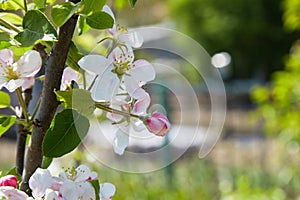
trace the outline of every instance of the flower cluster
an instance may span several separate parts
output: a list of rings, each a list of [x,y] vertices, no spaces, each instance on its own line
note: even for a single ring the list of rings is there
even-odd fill
[[[141,131],[147,128],[152,133],[158,136],[164,136],[170,128],[170,123],[166,116],[159,112],[147,113],[148,108],[151,100],[149,94],[144,90],[143,86],[155,78],[155,71],[151,63],[143,59],[135,60],[133,49],[141,46],[143,42],[142,36],[137,32],[133,31],[129,31],[125,28],[115,23],[114,27],[107,30],[111,37],[110,38],[113,42],[110,53],[106,56],[97,54],[92,54],[85,56],[79,60],[78,65],[90,76],[85,78],[87,85],[83,86],[83,83],[77,83],[82,88],[90,88],[92,99],[96,102],[96,106],[101,109],[108,112],[107,116],[114,124],[118,124],[118,130],[113,143],[114,151],[118,154],[123,154],[125,149],[128,145],[129,141],[129,133],[130,127],[137,131]],[[62,80],[63,85],[61,89],[66,89],[72,80],[77,81],[82,80],[82,74],[78,74],[70,68],[65,68]],[[109,14],[115,19],[114,15],[108,6],[104,6],[103,11]]]
[[[9,49],[2,49],[0,52],[0,88],[5,87],[11,92],[15,91],[18,88],[22,86],[23,90],[31,88],[34,84],[35,79],[34,77],[41,68],[42,62],[40,55],[37,51],[33,50],[28,51],[16,62],[14,62],[14,57],[13,52]]]
[[[97,181],[98,179],[97,173],[92,171],[85,165],[80,165],[79,167],[70,169],[60,173],[58,177],[52,176],[49,170],[45,169],[38,168],[32,176],[29,181],[29,185],[32,191],[32,197],[28,197],[27,194],[17,189],[17,180],[15,176],[10,175],[0,178],[0,199],[3,198],[19,200],[43,200],[71,200],[75,199],[86,200],[95,200],[97,195],[102,200],[110,200],[114,194],[116,189],[114,185],[110,183],[104,183],[99,185],[100,190],[98,195],[94,192],[96,191],[90,181]]]

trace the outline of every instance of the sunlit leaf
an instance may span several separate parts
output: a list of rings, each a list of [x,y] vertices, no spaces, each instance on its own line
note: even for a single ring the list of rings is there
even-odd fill
[[[24,1],[22,0],[0,0],[0,9],[7,10],[13,10],[24,9]]]
[[[74,109],[78,111],[80,113],[88,117],[89,116],[94,112],[95,108],[94,102],[91,97],[91,93],[89,91],[81,89],[71,89],[73,90],[63,91],[55,91],[58,101],[62,102],[65,108],[68,109]]]
[[[54,40],[57,36],[56,30],[54,28],[47,18],[41,11],[37,10],[29,10],[24,17],[23,22],[23,27],[24,31],[15,36],[15,39],[22,44],[23,47],[31,46],[32,45],[38,40],[44,40],[49,41]]]
[[[104,29],[111,28],[113,26],[114,22],[113,18],[108,14],[102,11],[91,14],[93,15],[87,16],[86,21],[89,26],[96,29]]]
[[[15,25],[22,25],[22,18],[19,16],[13,13],[4,12],[0,12],[0,17],[4,20],[9,22]]]
[[[0,108],[5,108],[10,106],[10,98],[9,94],[5,93],[7,92],[0,91]]]
[[[106,2],[106,0],[82,0],[80,4],[82,8],[81,13],[86,15],[90,15],[88,14],[96,12],[103,10],[102,9]]]
[[[65,23],[66,23],[66,21],[72,17],[72,16],[77,10],[79,6],[79,4],[75,4],[71,2],[63,2],[63,3],[56,5],[52,8],[51,15],[53,21],[56,25],[60,27],[61,26]]]
[[[0,115],[0,137],[14,124],[16,120],[16,116]]]
[[[46,4],[46,0],[33,0],[33,1],[35,4],[37,9],[41,9],[45,8]]]
[[[86,135],[90,126],[87,118],[80,114],[76,111],[71,109],[66,109],[56,115],[53,120],[50,127],[47,132],[44,139],[42,147],[43,155],[47,157],[59,157],[64,155],[72,151],[79,145],[81,141]]]
[[[89,30],[90,27],[88,26],[86,22],[86,18],[82,16],[79,16],[78,25],[78,35],[82,35],[84,33]]]

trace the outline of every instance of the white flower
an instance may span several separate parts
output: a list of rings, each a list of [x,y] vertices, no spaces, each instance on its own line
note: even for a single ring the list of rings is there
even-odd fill
[[[138,119],[131,118],[129,122],[128,119],[123,119],[125,118],[121,115],[114,113],[107,113],[107,118],[116,123],[118,123],[118,129],[115,137],[113,143],[114,152],[119,155],[123,155],[125,150],[129,143],[129,136],[131,126],[135,131],[141,131],[145,129],[146,128],[142,121]],[[130,103],[126,101],[125,97],[123,96],[114,96],[113,101],[112,99],[110,107],[118,110],[122,110],[128,112],[132,109],[131,113],[133,114],[140,115],[146,115],[147,111],[148,106],[149,108],[150,102],[150,97],[148,93],[146,93],[146,94],[143,98],[138,100],[134,103],[133,108],[130,108]]]
[[[109,6],[105,5],[104,6],[102,10],[111,16],[114,20],[114,26],[110,29],[107,30],[109,34],[111,34],[115,40],[119,43],[128,45],[132,47],[137,48],[141,47],[143,43],[143,38],[138,32],[134,31],[128,31],[126,27],[122,27],[117,24],[116,23],[115,17],[112,11]]]
[[[7,49],[2,49],[4,50],[0,50],[0,88],[5,87],[11,92],[12,92],[23,85],[24,83],[24,88],[22,89],[27,89],[31,87],[33,85],[31,76],[32,77],[40,70],[42,62],[40,55],[37,51],[31,50],[27,51],[19,60],[19,61],[14,63],[13,57],[13,53],[11,50]],[[27,78],[27,82],[25,81]]]
[[[19,190],[14,188],[15,187],[7,186],[1,186],[0,189],[0,199],[5,198],[3,199],[14,200],[27,200],[29,198],[25,192]]]
[[[113,195],[115,194],[116,189],[114,185],[110,183],[102,183],[104,184],[100,184],[100,196],[101,200],[111,200]]]
[[[52,177],[49,170],[45,169],[37,168],[33,175],[30,177],[29,182],[29,187],[31,188],[33,197],[36,198],[41,198],[44,196],[47,189],[52,187],[57,181]]]
[[[140,60],[134,61],[134,56],[132,48],[129,46],[122,46],[114,49],[111,54],[107,58],[101,55],[88,55],[80,59],[78,63],[82,69],[95,74],[98,76],[92,89],[92,98],[96,101],[110,101],[117,92],[120,85],[120,83],[124,84],[125,89],[132,98],[137,99],[143,98],[147,93],[140,87],[147,83],[155,78],[155,72],[153,67],[150,63],[145,60]]]

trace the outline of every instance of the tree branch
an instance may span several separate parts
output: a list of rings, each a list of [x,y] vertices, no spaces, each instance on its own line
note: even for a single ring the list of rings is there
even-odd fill
[[[67,56],[68,52],[75,28],[78,16],[73,16],[60,28],[58,40],[54,45],[45,68],[45,76],[44,85],[42,93],[41,103],[40,108],[37,115],[37,119],[41,124],[34,126],[31,138],[31,142],[27,154],[24,174],[23,181],[21,186],[21,190],[30,193],[28,182],[31,176],[37,168],[41,166],[43,156],[42,153],[42,144],[45,134],[48,129],[55,114],[58,104],[59,104],[54,93],[55,89],[59,90],[61,82],[61,79]],[[75,3],[79,2],[78,0],[74,0],[71,2]]]

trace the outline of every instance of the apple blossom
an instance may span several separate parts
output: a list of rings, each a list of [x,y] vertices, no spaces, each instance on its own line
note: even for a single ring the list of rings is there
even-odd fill
[[[100,196],[101,200],[111,200],[113,195],[115,194],[116,189],[114,185],[110,183],[102,183],[104,184],[100,184]]]
[[[40,70],[42,62],[40,55],[37,51],[33,50],[30,50],[25,53],[18,61],[14,63],[13,60],[13,52],[9,49],[3,49],[1,50],[0,51],[0,88],[5,87],[11,92],[15,91],[18,87],[21,87],[24,83],[24,89],[28,89],[32,84],[32,77]],[[30,82],[26,82],[25,80],[28,79],[29,77]]]
[[[107,58],[101,55],[88,55],[80,59],[78,63],[82,69],[95,74],[98,76],[92,89],[92,98],[96,101],[110,101],[114,95],[118,92],[118,89],[121,83],[125,85],[126,90],[131,97],[135,99],[139,99],[144,97],[146,92],[140,87],[155,78],[155,72],[153,67],[150,63],[145,60],[140,60],[134,61],[134,56],[132,48],[129,46],[122,46],[115,48]]]
[[[13,175],[7,175],[5,176],[0,178],[0,186],[11,186],[15,188],[17,188],[18,182],[17,178]]]
[[[25,200],[29,199],[28,195],[24,192],[14,188],[15,187],[7,186],[1,186],[0,189],[0,199],[4,199],[2,198],[9,200]]]
[[[105,5],[104,4],[103,11],[105,12],[111,16],[114,20],[114,26],[110,29],[107,30],[107,31],[113,38],[117,43],[119,43],[131,46],[131,47],[138,48],[142,46],[143,42],[143,38],[138,32],[134,31],[128,31],[126,27],[118,25],[115,21],[115,17],[112,11],[109,6]]]
[[[171,125],[167,117],[161,113],[157,112],[154,112],[151,116],[145,119],[145,123],[149,131],[155,134],[156,135],[160,136],[164,136],[169,130]]]

